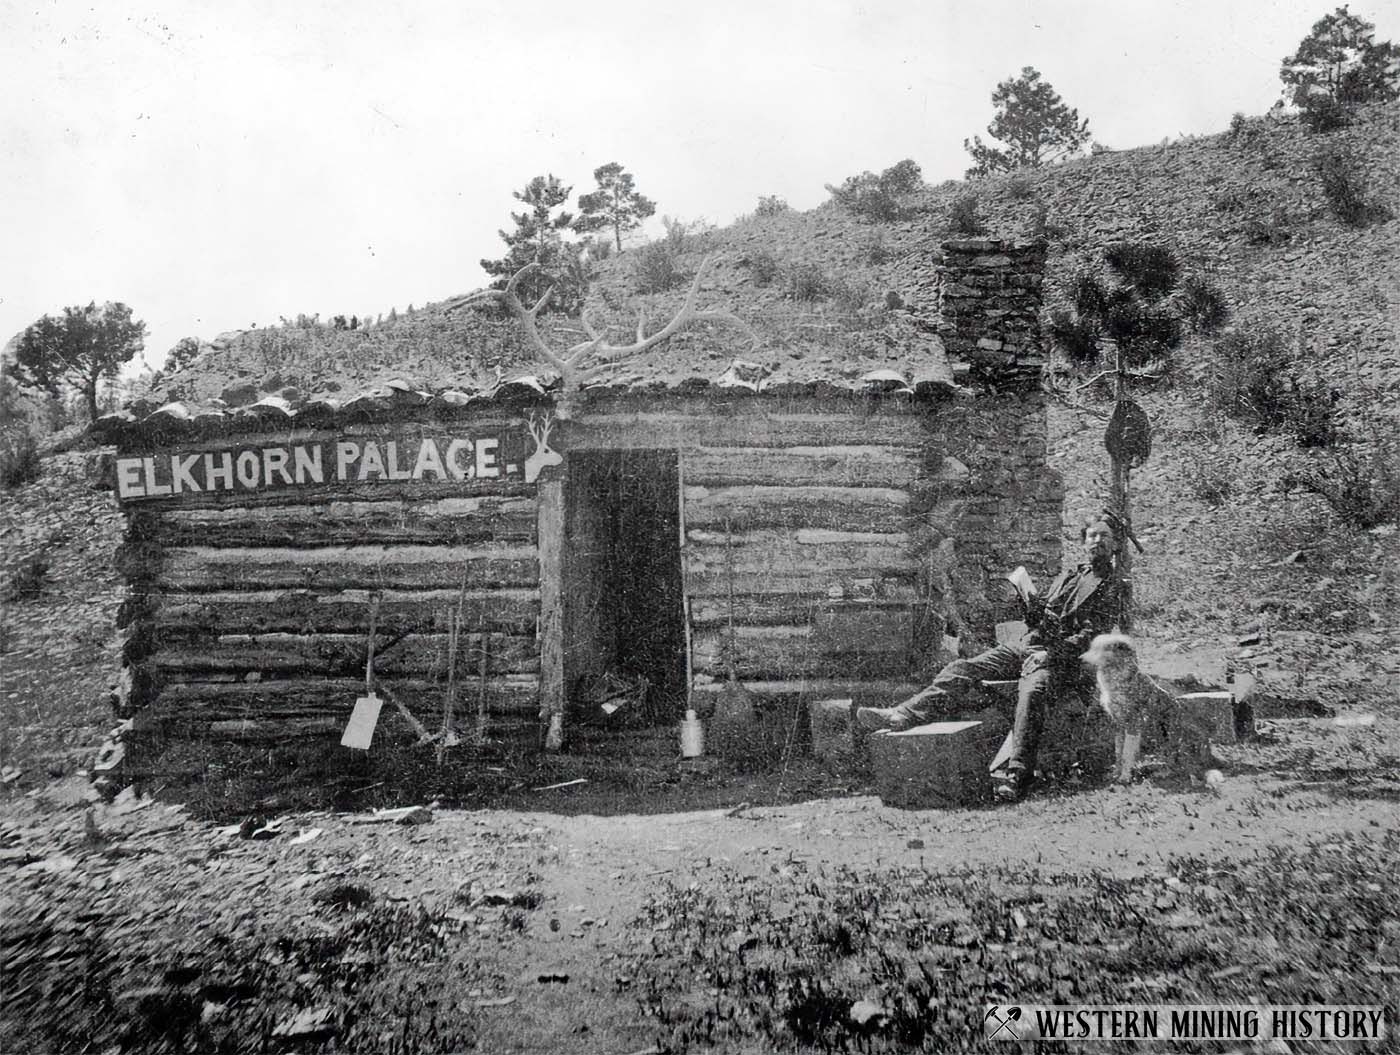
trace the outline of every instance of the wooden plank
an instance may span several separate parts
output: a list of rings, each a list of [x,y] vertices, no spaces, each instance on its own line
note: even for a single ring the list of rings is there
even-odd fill
[[[844,607],[821,607],[814,612],[812,622],[814,648],[829,653],[855,652],[865,654],[885,653],[907,657],[915,645],[914,631],[916,611],[913,606],[867,606],[854,604]]]
[[[805,623],[812,619],[815,612],[832,604],[824,584],[809,595],[789,593],[766,595],[736,594],[733,607],[733,620],[738,625],[775,625]],[[726,596],[693,598],[691,608],[691,620],[696,627],[726,625],[730,617],[730,606]],[[921,604],[913,583],[895,581],[887,585],[878,598],[872,598],[872,604],[915,609]]]
[[[467,582],[477,586],[534,586],[540,579],[535,548],[498,543],[472,546],[341,546],[310,549],[242,547],[176,547],[165,550],[158,577],[159,585],[168,590],[223,590],[243,586],[258,588],[298,587],[327,589],[440,587],[462,578],[464,566]]]
[[[836,541],[812,544],[799,541],[797,534],[765,531],[753,534],[735,533],[732,545],[690,543],[687,547],[687,592],[693,597],[727,596],[732,578],[734,593],[743,595],[793,593],[817,596],[862,596],[858,583],[891,578],[913,580],[919,567],[906,536],[899,534],[882,534],[858,541]]]
[[[271,720],[313,718],[348,720],[355,699],[364,693],[364,679],[320,679],[307,678],[250,682],[167,681],[143,714],[145,720],[161,723],[193,723],[201,725],[224,720]],[[491,715],[535,715],[538,711],[539,677],[523,673],[486,679],[488,710]],[[418,679],[385,679],[391,690],[423,721],[440,712],[444,685]],[[463,698],[472,697],[481,690],[477,677],[464,677],[458,681]]]
[[[371,594],[367,589],[326,592],[293,590],[239,591],[165,595],[154,608],[153,621],[156,632],[240,633],[295,632],[366,632]],[[472,628],[534,634],[539,612],[539,591],[535,589],[468,590],[462,598],[465,625]],[[456,608],[460,595],[456,589],[382,591],[377,625],[386,633],[446,628],[445,613]]]
[[[686,482],[691,485],[709,487],[744,485],[819,486],[842,486],[908,488],[923,474],[923,457],[919,448],[861,445],[803,446],[784,448],[748,447],[701,448],[686,452]]]
[[[798,680],[744,680],[744,688],[756,695],[767,698],[773,697],[814,699],[851,697],[862,705],[884,705],[897,703],[915,694],[924,687],[920,684],[900,679],[805,678]],[[725,691],[725,681],[698,677],[692,691],[696,696],[713,695]]]
[[[556,750],[561,746],[562,724],[565,707],[564,575],[565,525],[564,481],[552,478],[539,484],[538,523],[541,616],[540,621],[540,717],[550,719],[550,731],[546,746]]]
[[[304,634],[270,633],[253,635],[236,634],[172,643],[151,657],[151,664],[162,673],[225,671],[237,673],[296,674],[307,676],[351,676],[364,668],[367,640],[365,634]],[[445,671],[448,634],[410,634],[391,643],[392,638],[380,632],[375,657],[375,671],[385,677],[428,675]],[[537,643],[533,637],[488,633],[490,673],[537,673],[539,665]],[[463,635],[459,639],[458,662],[463,668],[478,669],[483,635]]]
[[[901,650],[861,651],[857,650],[825,651],[817,647],[809,627],[736,627],[733,633],[733,657],[735,671],[741,679],[785,680],[802,677],[870,676],[890,677],[907,673],[912,663],[911,641]],[[730,647],[730,631],[726,628],[695,630],[692,641],[692,659],[694,672],[720,678],[727,674],[725,656]]]
[[[708,413],[632,412],[589,414],[566,423],[561,440],[563,450],[655,448],[691,450],[706,447],[789,447],[870,444],[899,446],[920,444],[926,435],[920,419],[914,416],[763,412],[760,405],[748,410],[714,408]]]
[[[535,502],[533,497],[448,497],[416,503],[401,501],[356,502],[334,501],[295,505],[164,510],[151,517],[151,538],[162,545],[249,546],[319,546],[362,543],[437,543],[462,544],[486,541],[535,542]]]
[[[687,527],[723,530],[727,524],[734,530],[767,526],[858,531],[899,531],[914,523],[909,493],[895,489],[868,487],[811,487],[743,486],[712,488],[687,486],[684,495]]]
[[[305,505],[309,502],[381,502],[387,499],[413,503],[420,503],[453,498],[486,497],[501,499],[513,497],[532,498],[536,492],[536,485],[517,480],[487,480],[407,482],[338,482],[279,491],[219,492],[185,493],[174,496],[135,500],[125,507],[143,512],[224,508],[285,508]]]

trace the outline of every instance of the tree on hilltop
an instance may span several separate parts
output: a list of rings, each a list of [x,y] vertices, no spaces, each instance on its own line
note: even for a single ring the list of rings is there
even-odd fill
[[[586,285],[586,275],[576,247],[564,241],[564,234],[573,228],[574,215],[562,208],[572,194],[572,187],[563,185],[556,176],[535,176],[522,191],[513,192],[513,196],[527,207],[525,212],[510,214],[516,225],[513,231],[500,230],[499,234],[507,246],[506,255],[501,259],[480,261],[481,267],[496,279],[491,288],[504,289],[508,281],[525,267],[533,264],[539,266],[516,285],[522,295],[533,303],[553,287],[550,308],[574,315],[581,307]]]
[[[167,375],[173,374],[181,370],[186,366],[198,355],[201,345],[197,338],[188,336],[180,339],[169,351],[161,369],[162,374]]]
[[[1341,105],[1390,100],[1400,97],[1400,48],[1390,42],[1377,43],[1374,38],[1374,25],[1350,13],[1344,4],[1314,24],[1309,35],[1301,41],[1297,51],[1283,60],[1279,75],[1290,101],[1306,112],[1331,104]]]
[[[1038,167],[1064,159],[1080,151],[1090,138],[1087,119],[1081,120],[1076,109],[1068,107],[1049,83],[1032,67],[1023,67],[1019,77],[1010,78],[998,84],[991,97],[997,112],[986,130],[995,139],[1006,145],[1004,149],[983,143],[979,135],[963,142],[975,164],[965,172],[967,178],[980,178],[1024,168]]]
[[[580,215],[572,227],[581,234],[611,228],[614,234],[616,250],[622,251],[621,233],[638,228],[643,220],[655,214],[656,204],[636,190],[632,174],[623,170],[619,163],[610,162],[595,169],[593,174],[598,186],[597,191],[581,195],[578,200]]]
[[[25,329],[15,346],[15,355],[7,370],[19,385],[43,391],[55,398],[60,398],[66,385],[81,394],[91,421],[98,417],[98,391],[101,381],[114,382],[122,366],[133,359],[144,347],[145,323],[133,319],[131,308],[119,302],[108,302],[99,308],[93,302],[85,307],[65,307],[61,316],[46,315]]]

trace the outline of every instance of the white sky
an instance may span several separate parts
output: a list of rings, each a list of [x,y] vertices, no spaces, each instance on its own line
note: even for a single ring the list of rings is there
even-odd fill
[[[514,190],[547,171],[587,191],[594,166],[616,159],[632,172],[661,214],[726,223],[772,193],[803,209],[825,200],[824,183],[913,156],[930,182],[959,177],[968,163],[961,141],[986,130],[994,84],[1031,64],[1088,120],[1095,140],[1121,148],[1225,128],[1233,112],[1262,113],[1279,97],[1278,66],[1334,0],[894,0],[854,3],[829,0],[600,0],[332,2],[325,0],[103,4],[0,0],[0,154],[0,235],[0,341],[67,304],[121,299],[149,324],[146,358],[157,366],[175,341],[306,313],[370,315],[439,299],[483,284],[478,259],[500,255]],[[1354,3],[1382,40],[1400,37],[1400,4]]]

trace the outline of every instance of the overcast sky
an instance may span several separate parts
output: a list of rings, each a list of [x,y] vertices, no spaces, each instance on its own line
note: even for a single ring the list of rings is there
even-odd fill
[[[666,215],[726,223],[771,193],[805,209],[825,199],[824,184],[912,156],[930,183],[963,174],[963,138],[986,131],[995,83],[1031,64],[1086,118],[1098,142],[1122,148],[1226,128],[1232,112],[1263,113],[1279,96],[1279,62],[1334,4],[1323,0],[895,0],[855,3],[826,0],[593,0],[589,2],[210,2],[109,4],[0,0],[0,147],[5,161],[0,196],[0,343],[45,313],[90,300],[126,301],[149,326],[146,359],[157,365],[182,335],[203,337],[300,313],[374,314],[439,299],[483,284],[478,259],[500,255],[514,188],[547,171],[586,191],[596,165],[619,160]],[[1353,3],[1384,40],[1400,37],[1400,4]]]

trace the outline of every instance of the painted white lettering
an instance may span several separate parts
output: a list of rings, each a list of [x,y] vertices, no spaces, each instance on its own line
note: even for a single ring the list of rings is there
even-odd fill
[[[232,453],[224,452],[220,456],[220,467],[216,469],[214,463],[214,454],[208,454],[204,456],[206,490],[215,490],[215,482],[217,478],[222,480],[220,487],[227,490],[231,490],[233,486],[233,468]]]
[[[165,495],[170,494],[172,490],[170,484],[158,484],[155,477],[154,458],[147,458],[143,459],[146,495],[150,496]]]
[[[236,462],[236,469],[238,481],[244,488],[251,490],[257,487],[261,478],[261,467],[258,452],[249,450],[239,453]]]
[[[364,481],[368,479],[370,473],[374,473],[381,477],[385,476],[385,470],[382,458],[376,443],[372,440],[365,442],[361,455],[357,480]]]
[[[294,447],[295,475],[296,483],[301,484],[311,481],[318,484],[324,482],[324,476],[322,464],[322,447],[319,443],[309,448],[302,446]]]
[[[430,438],[424,438],[421,443],[418,455],[412,473],[413,480],[421,480],[427,472],[434,472],[439,480],[447,480],[447,473],[444,467],[435,442]]]
[[[406,480],[412,477],[412,471],[398,466],[398,446],[396,441],[387,441],[386,446],[387,473],[390,480]]]
[[[146,493],[145,489],[140,480],[142,462],[140,458],[119,458],[116,463],[118,493],[120,498],[143,497]]]
[[[270,487],[273,483],[273,474],[277,473],[284,484],[291,485],[293,481],[286,467],[290,457],[289,451],[281,448],[267,448],[262,451],[263,461],[264,484]]]
[[[198,482],[193,475],[192,470],[199,457],[198,455],[190,455],[185,458],[173,454],[171,459],[172,473],[172,484],[174,493],[178,494],[184,491],[198,492],[202,490]]]
[[[472,448],[471,441],[458,438],[450,442],[445,453],[445,459],[448,471],[452,477],[457,480],[472,479],[474,474],[473,463],[469,457],[465,465],[458,461],[458,455],[465,450],[469,456]]]
[[[499,439],[492,437],[486,437],[477,441],[476,448],[476,478],[500,477],[500,470],[496,460],[496,452],[499,445]]]
[[[342,441],[337,444],[337,478],[344,482],[348,477],[348,471],[350,464],[358,460],[360,456],[360,448],[357,443],[349,441]]]

